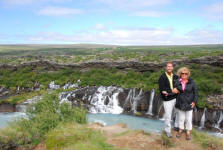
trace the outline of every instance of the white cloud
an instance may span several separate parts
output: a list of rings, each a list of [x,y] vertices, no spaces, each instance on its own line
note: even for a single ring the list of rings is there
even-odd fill
[[[223,2],[219,3],[217,3],[213,4],[206,8],[207,11],[214,13],[223,13]]]
[[[209,19],[215,20],[219,20],[222,21],[223,19],[223,14],[222,16],[223,12],[223,2],[218,2],[220,3],[215,3],[204,8],[204,9],[201,15]]]
[[[67,2],[71,2],[73,0],[0,0],[0,2],[7,6],[23,6],[30,5],[43,4],[48,2],[59,3]]]
[[[213,43],[211,44],[223,43],[223,31],[214,30],[206,29],[196,29],[198,30],[193,30],[187,33],[186,36],[188,38],[195,42],[200,43]]]
[[[50,7],[46,7],[38,11],[39,16],[40,15],[51,16],[62,16],[75,15],[83,13],[83,11],[79,9],[69,8],[64,7],[60,7],[48,6]]]
[[[135,16],[148,17],[159,17],[167,14],[167,13],[156,11],[134,11],[136,12],[132,12],[131,15]]]
[[[133,30],[125,29],[116,29],[118,30],[102,31],[96,33],[84,32],[76,34],[70,35],[66,35],[54,32],[54,33],[45,32],[43,33],[39,33],[36,35],[29,36],[28,40],[36,43],[40,43],[48,41],[49,42],[55,42],[76,43],[98,43],[111,44],[132,45],[141,45],[146,44],[150,45],[167,44],[173,44],[168,41],[166,37],[170,37],[172,34],[172,30],[170,29],[131,29]]]
[[[134,16],[153,17],[158,17],[168,14],[161,11],[163,7],[171,3],[173,1],[171,0],[154,0],[156,1],[148,0],[94,0],[94,1],[97,5],[101,5],[108,10],[112,11],[115,10],[126,12],[130,15]]]
[[[27,5],[31,4],[35,2],[35,0],[1,0],[1,2],[7,5]]]
[[[84,32],[68,35],[63,34],[55,32],[49,32],[39,33],[35,35],[31,35],[27,37],[30,43],[95,43],[108,44],[131,45],[172,45],[193,44],[218,44],[223,43],[223,33],[222,31],[202,29],[197,29],[187,33],[187,34],[180,36],[175,36],[173,29],[166,28],[162,29],[154,28],[145,28],[135,29],[118,29],[102,31],[94,32]]]
[[[156,1],[148,0],[93,0],[98,3],[102,3],[108,5],[109,7],[121,9],[138,9],[148,7],[154,6],[158,6],[168,4],[172,1],[170,0],[154,0]]]
[[[103,24],[96,24],[96,25],[91,28],[91,29],[96,30],[106,30],[108,28]]]

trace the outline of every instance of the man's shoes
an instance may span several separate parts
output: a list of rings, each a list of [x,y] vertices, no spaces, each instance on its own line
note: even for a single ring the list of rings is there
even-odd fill
[[[179,127],[174,127],[174,131],[179,131]]]
[[[171,133],[170,132],[166,132],[166,134],[168,138],[172,138],[173,137]]]

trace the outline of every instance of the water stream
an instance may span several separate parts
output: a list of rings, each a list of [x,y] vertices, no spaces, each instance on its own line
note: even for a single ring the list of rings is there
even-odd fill
[[[201,119],[200,123],[200,127],[198,128],[203,129],[205,126],[205,120],[206,108],[205,108],[202,116]]]
[[[155,94],[155,90],[153,88],[151,91],[150,98],[150,102],[148,112],[146,114],[153,116],[153,111],[152,113],[153,107],[153,102]]]
[[[164,124],[162,120],[151,119],[143,117],[138,117],[129,115],[119,114],[102,113],[98,113],[92,114],[93,113],[88,113],[87,116],[88,122],[89,124],[94,123],[98,123],[102,124],[106,126],[108,125],[112,125],[121,123],[125,123],[130,129],[136,129],[143,130],[147,132],[152,132],[161,133],[164,127]],[[25,113],[18,112],[15,112],[11,113],[0,113],[0,128],[6,127],[10,121],[14,121],[12,120],[21,117],[25,117]],[[212,135],[223,138],[223,134],[216,132],[211,132],[203,130],[204,131],[211,135]]]

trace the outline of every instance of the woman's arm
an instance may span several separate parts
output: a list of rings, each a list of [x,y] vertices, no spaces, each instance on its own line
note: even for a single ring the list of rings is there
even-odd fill
[[[182,86],[179,80],[179,79],[175,81],[175,85],[173,86],[179,91],[177,92],[182,93]]]

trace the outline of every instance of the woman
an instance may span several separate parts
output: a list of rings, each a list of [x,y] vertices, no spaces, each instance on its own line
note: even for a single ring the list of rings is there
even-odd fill
[[[175,86],[179,92],[179,94],[178,94],[175,107],[179,109],[178,113],[179,121],[179,130],[176,136],[178,138],[180,138],[183,130],[184,130],[184,124],[186,128],[186,140],[190,140],[191,139],[191,135],[190,131],[192,130],[192,119],[193,109],[195,106],[197,102],[198,96],[198,92],[196,84],[190,76],[190,71],[187,67],[183,67],[179,69],[177,73],[179,77],[178,81],[176,82],[176,86]]]

